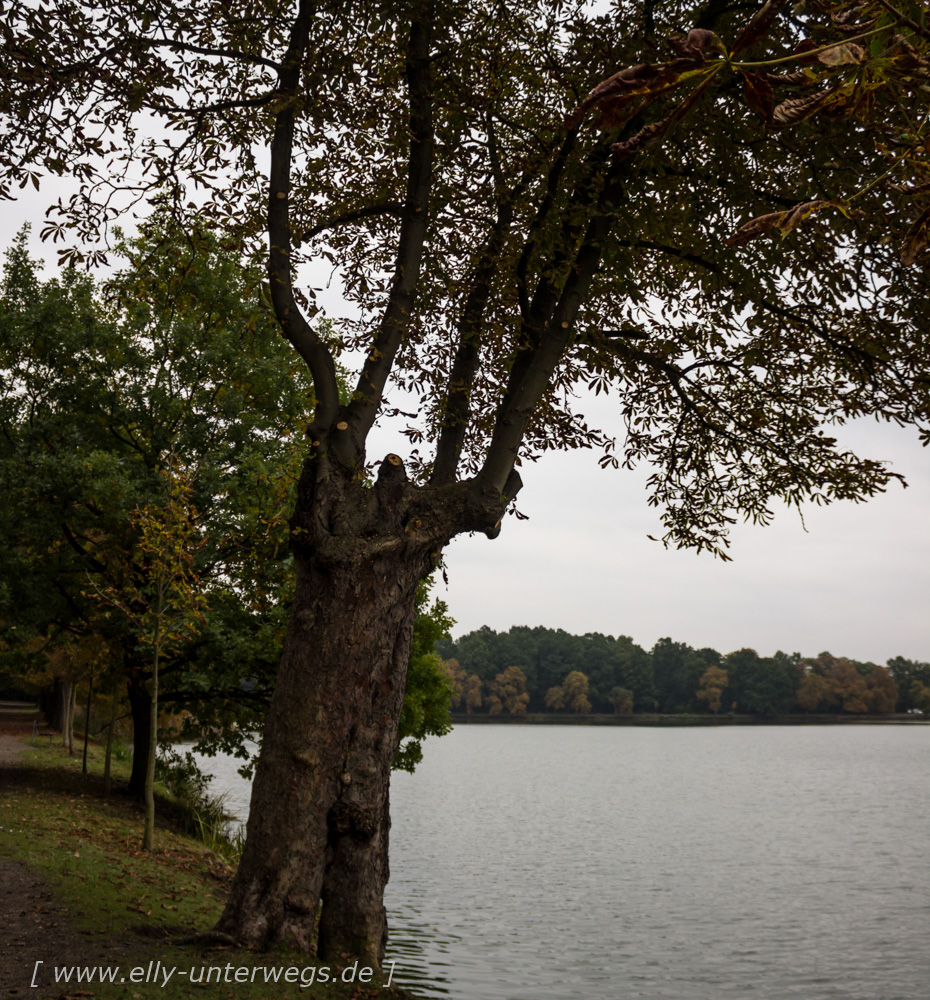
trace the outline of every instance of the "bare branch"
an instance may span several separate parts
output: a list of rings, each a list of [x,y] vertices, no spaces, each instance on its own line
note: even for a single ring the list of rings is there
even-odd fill
[[[405,332],[410,328],[427,230],[430,191],[432,186],[434,143],[430,70],[430,44],[432,25],[433,6],[430,2],[410,26],[405,63],[410,107],[410,146],[406,196],[391,291],[382,321],[358,379],[355,395],[344,411],[344,418],[349,427],[336,441],[337,457],[346,465],[359,464],[364,458],[364,441],[380,407],[383,391]]]
[[[317,401],[314,424],[327,427],[334,419],[339,402],[334,360],[332,354],[306,320],[295,301],[291,271],[291,226],[288,200],[296,114],[295,102],[291,101],[277,114],[271,148],[271,161],[267,216],[269,237],[268,277],[273,308],[284,334],[305,361],[313,377]],[[310,0],[301,0],[279,76],[279,94],[295,98],[300,86],[302,58],[306,50],[313,6]]]
[[[497,216],[475,270],[473,281],[460,318],[458,345],[449,378],[443,418],[441,424],[430,485],[454,482],[463,447],[470,411],[470,394],[480,359],[480,334],[494,279],[498,270],[498,259],[513,220],[515,204],[530,182],[532,176],[528,171],[505,199],[500,202]]]
[[[320,223],[303,233],[295,242],[295,247],[298,247],[312,238],[329,229],[335,228],[386,214],[402,218],[405,207],[403,203],[392,201],[387,201],[375,205],[348,212]]]

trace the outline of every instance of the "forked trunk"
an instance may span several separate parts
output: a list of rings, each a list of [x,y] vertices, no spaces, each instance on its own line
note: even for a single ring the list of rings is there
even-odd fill
[[[256,948],[286,942],[302,950],[312,950],[318,934],[318,955],[337,965],[350,956],[376,968],[381,964],[387,933],[383,895],[388,876],[389,778],[398,743],[398,727],[406,680],[418,582],[432,570],[446,541],[461,530],[492,530],[502,511],[499,493],[489,505],[475,504],[463,487],[425,488],[408,484],[401,460],[392,454],[383,462],[376,484],[365,485],[358,474],[314,455],[304,465],[292,527],[292,546],[297,566],[296,592],[254,782],[245,848],[229,900],[216,929]]]

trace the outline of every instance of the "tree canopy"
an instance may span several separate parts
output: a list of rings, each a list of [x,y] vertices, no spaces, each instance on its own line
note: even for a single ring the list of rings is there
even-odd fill
[[[2,527],[3,633],[6,657],[40,659],[57,648],[92,639],[104,644],[108,669],[128,679],[136,731],[135,784],[145,769],[145,688],[152,669],[149,616],[159,554],[145,541],[147,512],[176,507],[169,480],[185,482],[184,508],[197,527],[189,527],[192,572],[201,583],[211,611],[196,630],[162,653],[162,702],[195,710],[201,729],[219,743],[238,747],[260,724],[283,636],[292,574],[288,569],[286,511],[299,463],[300,421],[312,398],[308,382],[279,347],[270,311],[252,294],[255,278],[221,253],[212,237],[170,239],[156,224],[146,237],[121,246],[127,267],[99,289],[73,268],[42,282],[21,237],[7,255],[0,306],[0,425],[4,439],[0,475],[9,514]]]
[[[888,483],[888,470],[839,449],[823,426],[869,413],[902,423],[927,420],[925,273],[901,263],[923,260],[928,209],[926,12],[922,4],[812,2],[802,8],[773,0],[754,15],[717,4],[672,3],[592,15],[580,4],[409,5],[410,28],[390,5],[254,5],[151,3],[13,5],[6,35],[7,187],[65,173],[81,179],[80,192],[51,212],[43,235],[68,242],[63,260],[82,259],[73,237],[98,237],[129,203],[160,198],[180,218],[204,214],[247,249],[262,227],[264,170],[255,147],[271,147],[272,292],[286,333],[314,374],[320,428],[340,408],[331,359],[346,346],[367,353],[337,451],[350,464],[364,460],[364,438],[392,385],[420,396],[407,434],[438,451],[411,457],[418,476],[438,484],[466,472],[502,491],[513,462],[548,448],[598,447],[605,463],[653,462],[652,501],[664,511],[667,541],[724,552],[726,524],[736,513],[767,521],[770,500],[863,498]],[[315,326],[312,291],[291,284],[300,261],[323,257],[338,266],[360,318],[333,337]],[[626,439],[587,425],[574,394],[583,386],[616,395]]]

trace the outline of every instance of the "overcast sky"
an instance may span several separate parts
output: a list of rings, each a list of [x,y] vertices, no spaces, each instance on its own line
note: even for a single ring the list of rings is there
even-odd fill
[[[778,649],[812,655],[824,651],[882,663],[895,654],[930,662],[930,452],[920,447],[915,431],[864,421],[838,432],[841,441],[868,457],[888,460],[909,482],[908,490],[896,485],[866,504],[837,503],[827,508],[807,507],[803,526],[797,512],[780,508],[771,527],[734,526],[729,564],[705,554],[668,550],[646,537],[663,533],[657,512],[646,505],[646,471],[600,470],[593,452],[549,454],[520,470],[525,484],[517,505],[530,519],[506,518],[501,536],[492,542],[481,535],[455,539],[447,551],[448,589],[440,582],[436,589],[457,621],[456,636],[485,625],[497,630],[524,625],[628,635],[648,649],[662,636],[726,652],[749,646],[767,656]],[[50,195],[44,190],[4,207],[0,241],[5,248],[27,219],[37,234]],[[408,449],[406,439],[385,430],[378,433],[369,450],[370,460],[394,450],[403,456]],[[620,431],[620,423],[603,396],[581,410]],[[54,263],[55,252],[33,240],[34,253]],[[333,292],[325,302],[336,316],[342,311]]]

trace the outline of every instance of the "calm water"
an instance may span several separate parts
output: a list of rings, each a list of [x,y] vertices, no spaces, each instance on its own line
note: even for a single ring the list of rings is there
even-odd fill
[[[610,1000],[632,998],[651,1000],[927,1000],[930,990],[930,726],[878,726],[667,729],[475,725],[430,742],[416,775],[397,774],[393,782],[392,876],[387,899],[392,931],[390,951],[401,980],[429,996],[482,1000]],[[230,788],[230,805],[247,811],[247,786],[235,778],[235,765],[213,762],[217,788]]]

